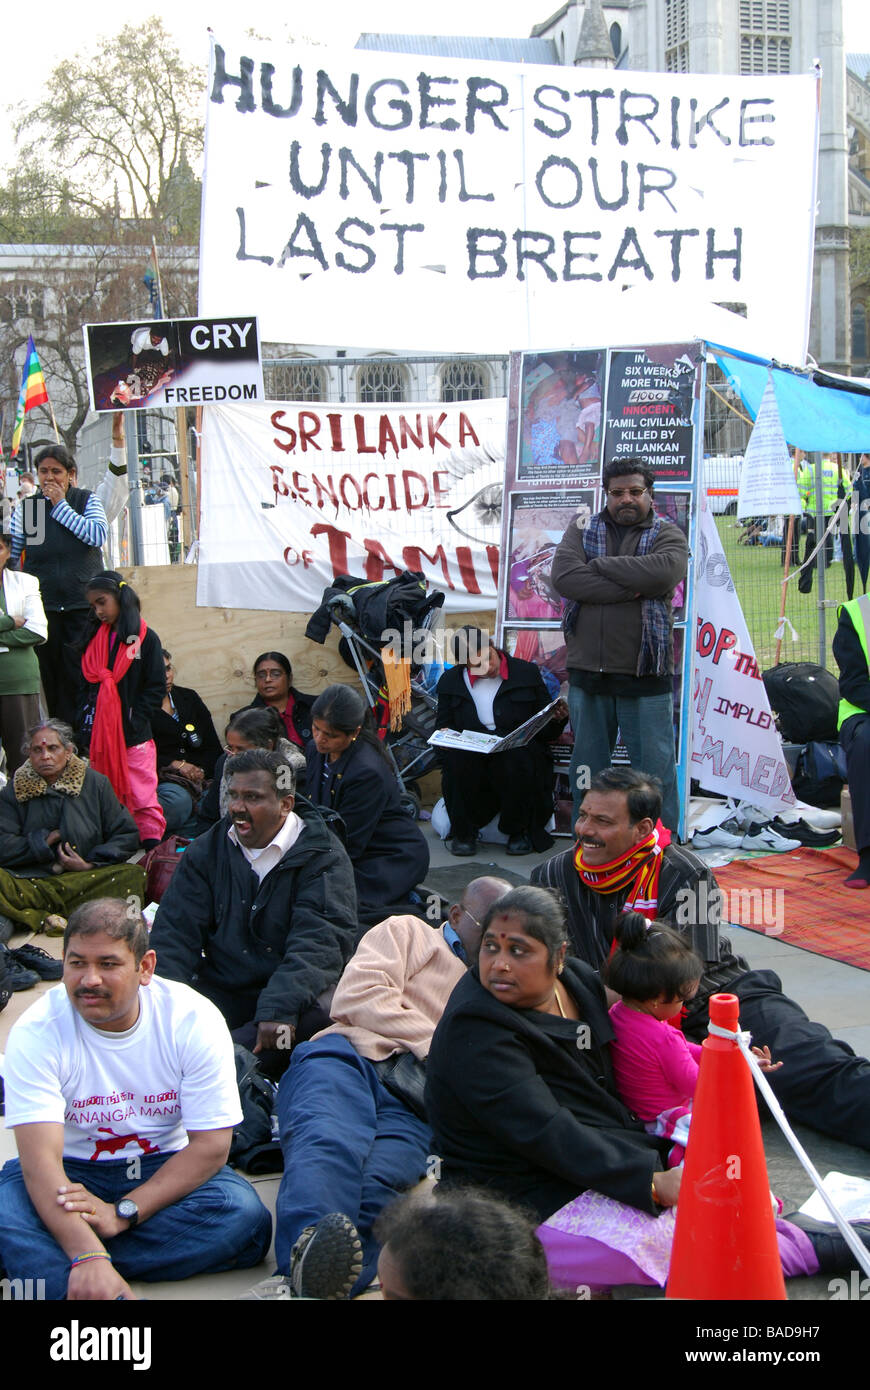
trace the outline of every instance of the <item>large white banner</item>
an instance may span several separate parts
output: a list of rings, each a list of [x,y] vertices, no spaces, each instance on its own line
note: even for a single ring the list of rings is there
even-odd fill
[[[446,592],[445,611],[495,609],[504,470],[505,400],[489,400],[451,405],[320,405],[276,402],[247,406],[212,406],[204,413],[201,517],[197,596],[198,605],[303,612],[313,612],[336,575],[349,573],[371,580],[389,579],[404,569],[422,570],[433,587]]]
[[[764,685],[712,512],[706,507],[701,510],[696,571],[696,643],[693,698],[692,774],[703,788],[749,802],[774,814],[795,805],[795,798]]]
[[[666,302],[671,293],[697,303],[742,303],[778,358],[802,364],[806,346],[813,245],[817,132],[816,81],[809,76],[672,75],[485,62],[278,45],[217,35],[212,45],[209,75],[199,313],[217,315],[235,307],[258,314],[263,340],[413,351],[492,352],[575,343],[630,291]]]

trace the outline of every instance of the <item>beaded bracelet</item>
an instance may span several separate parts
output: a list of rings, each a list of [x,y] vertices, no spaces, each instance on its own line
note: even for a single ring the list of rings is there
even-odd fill
[[[101,1258],[106,1259],[112,1262],[112,1257],[108,1252],[102,1251],[79,1254],[71,1259],[70,1264],[71,1269],[77,1265],[91,1260]]]

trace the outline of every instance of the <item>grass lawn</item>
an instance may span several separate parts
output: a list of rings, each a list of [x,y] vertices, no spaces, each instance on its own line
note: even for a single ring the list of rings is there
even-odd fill
[[[753,643],[760,669],[764,670],[774,664],[776,647],[775,634],[779,620],[783,571],[780,546],[738,545],[737,540],[744,528],[733,516],[720,515],[715,519]],[[819,662],[819,623],[823,612],[826,632],[826,665],[835,675],[839,672],[831,651],[831,641],[837,625],[837,605],[847,599],[843,564],[835,560],[825,572],[825,607],[820,611],[818,577],[815,572],[812,593],[804,595],[799,592],[797,578],[790,580],[787,589],[786,615],[797,632],[798,640],[794,642],[787,627],[780,654],[780,660]],[[855,597],[862,593],[861,582],[856,570]],[[804,538],[800,537],[800,554],[803,559]]]

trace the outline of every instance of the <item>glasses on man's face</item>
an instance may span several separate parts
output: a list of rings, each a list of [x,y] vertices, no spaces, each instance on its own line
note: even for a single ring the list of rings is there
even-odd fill
[[[639,487],[621,489],[613,488],[609,489],[608,496],[615,499],[624,498],[628,498],[633,501],[639,500],[648,491],[647,487],[640,488]]]
[[[482,924],[478,920],[467,908],[463,907],[463,912],[472,922],[478,929],[482,931]]]

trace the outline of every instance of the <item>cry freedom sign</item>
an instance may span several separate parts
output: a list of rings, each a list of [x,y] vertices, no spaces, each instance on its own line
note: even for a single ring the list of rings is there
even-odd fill
[[[808,318],[815,200],[816,86],[814,77],[646,74],[290,47],[250,41],[227,43],[212,44],[209,76],[199,309],[204,315],[238,305],[257,313],[265,340],[410,350],[483,352],[570,343],[629,289],[691,294],[693,302],[741,303],[769,335],[772,353],[803,362]]]

